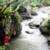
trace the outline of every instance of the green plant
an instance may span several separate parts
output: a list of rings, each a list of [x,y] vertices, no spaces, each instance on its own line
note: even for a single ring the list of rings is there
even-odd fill
[[[14,1],[12,1],[8,3],[4,4],[3,5],[3,6],[4,7],[0,6],[0,29],[1,27],[2,25],[3,28],[2,29],[4,29],[5,35],[3,36],[9,35],[10,37],[14,34],[14,32],[15,30],[16,32],[17,37],[20,33],[20,28],[21,30],[20,25],[21,17],[17,11],[18,7],[21,7],[17,5],[16,4],[16,8],[12,9],[10,9],[14,7],[11,7],[14,2],[16,3],[17,0]],[[2,44],[2,43],[4,40],[1,39],[3,38],[0,34],[0,44]],[[6,43],[3,44],[4,46],[5,44]],[[12,31],[13,33],[12,35]],[[21,5],[22,5],[22,4],[21,3]],[[0,31],[1,31],[2,30],[0,30]],[[1,32],[1,34],[2,34],[2,33]],[[0,45],[0,46],[1,46],[2,45]],[[8,46],[8,45],[7,44],[7,46]],[[1,49],[2,49],[2,48],[1,47]],[[14,31],[13,31],[13,30],[14,30]]]

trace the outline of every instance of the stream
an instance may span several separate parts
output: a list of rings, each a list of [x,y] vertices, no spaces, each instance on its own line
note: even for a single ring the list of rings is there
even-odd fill
[[[21,29],[21,34],[20,34],[19,38],[17,38],[13,40],[10,45],[10,50],[50,50],[47,42],[47,38],[41,34],[41,32],[39,28],[33,25],[40,25],[42,21],[43,22],[43,19],[45,19],[49,13],[50,14],[50,12],[47,10],[47,6],[46,9],[45,8],[41,8],[40,9],[36,11],[38,15],[35,16],[31,16],[32,19],[24,20],[21,22],[21,27],[23,28]],[[49,9],[50,7],[48,7]],[[45,9],[45,11],[43,11]],[[38,12],[37,12],[38,11]]]

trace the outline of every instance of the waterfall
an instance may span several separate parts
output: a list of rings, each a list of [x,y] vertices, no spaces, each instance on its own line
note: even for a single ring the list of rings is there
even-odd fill
[[[40,12],[36,12],[39,14],[36,16],[32,16],[32,19],[27,20],[23,20],[21,23],[21,27],[22,27],[20,36],[18,36],[20,37],[15,39],[11,42],[10,47],[11,49],[9,50],[49,50],[49,47],[47,43],[47,38],[42,35],[40,29],[37,27],[33,25],[40,25],[41,22],[43,22],[43,17],[45,19],[44,15],[45,16],[48,14],[44,14]],[[29,25],[30,23],[31,25],[32,26]]]
[[[10,46],[12,50],[15,50],[13,49],[18,50],[49,50],[48,43],[47,45],[47,40],[41,33],[39,29],[40,28],[33,27],[33,29],[30,28],[28,24],[29,24],[29,21],[25,20],[26,21],[21,22],[22,28],[20,37],[11,42],[11,46]],[[30,34],[27,33],[28,31],[29,33]],[[27,31],[27,32],[26,33],[26,31]]]

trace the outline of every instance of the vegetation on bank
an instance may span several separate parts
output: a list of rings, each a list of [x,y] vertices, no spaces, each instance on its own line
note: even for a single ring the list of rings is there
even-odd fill
[[[20,33],[21,28],[20,23],[22,20],[22,18],[19,12],[21,11],[22,12],[24,10],[23,7],[25,7],[29,6],[33,8],[36,7],[46,6],[50,6],[50,0],[0,0],[0,28],[2,25],[3,30],[4,28],[5,36],[7,35],[11,37],[13,33],[14,36],[14,31],[16,31],[16,33],[17,37]],[[47,25],[49,36],[50,34],[50,20],[48,20],[48,25]],[[19,9],[21,6],[22,8],[23,9]],[[0,39],[1,41],[1,36]],[[27,8],[26,7],[26,9],[27,9]],[[1,43],[0,42],[0,44],[1,44]]]

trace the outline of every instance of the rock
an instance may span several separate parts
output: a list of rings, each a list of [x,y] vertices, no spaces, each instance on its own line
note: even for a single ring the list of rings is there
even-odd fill
[[[37,16],[38,14],[35,12],[31,11],[31,15],[33,16]]]
[[[20,14],[23,20],[33,19],[28,15],[30,14],[24,12]]]

